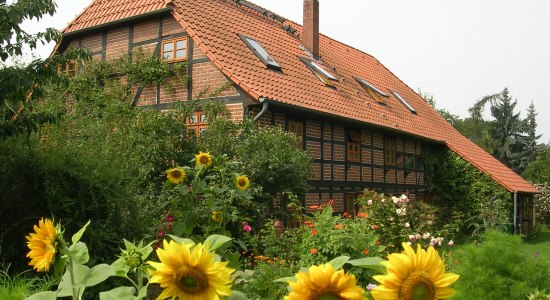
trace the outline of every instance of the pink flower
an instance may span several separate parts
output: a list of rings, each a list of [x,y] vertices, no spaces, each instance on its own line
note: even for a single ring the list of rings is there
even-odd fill
[[[448,243],[448,245],[452,247],[453,245],[454,247],[454,241],[452,240],[451,239]]]
[[[366,287],[367,290],[370,291],[373,289],[377,287],[377,285],[375,284],[369,283]]]
[[[175,217],[172,215],[167,215],[165,219],[166,222],[171,223],[175,220]]]
[[[243,227],[243,231],[247,232],[251,232],[252,230],[252,228],[253,227],[249,226],[248,222],[242,222]]]
[[[278,228],[283,226],[282,225],[280,221],[279,220],[275,220],[274,225],[274,227]]]
[[[411,242],[416,240],[416,239],[415,235],[409,235],[409,239]]]
[[[373,200],[371,199],[370,198],[367,202],[367,206],[368,204],[369,206],[373,204]]]

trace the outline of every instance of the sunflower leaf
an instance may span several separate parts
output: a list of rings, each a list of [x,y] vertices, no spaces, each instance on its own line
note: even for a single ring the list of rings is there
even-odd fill
[[[346,263],[348,263],[354,266],[364,268],[371,269],[382,273],[384,272],[386,268],[380,263],[384,261],[382,258],[376,257],[365,257],[367,258],[362,258],[358,259],[350,260]]]
[[[350,257],[348,256],[340,256],[334,259],[329,262],[336,270],[340,269],[345,263],[349,261]]]
[[[232,240],[232,238],[222,235],[211,235],[205,240],[204,244],[209,244],[210,246],[210,250],[215,250],[222,246],[224,244]]]
[[[136,288],[123,286],[124,287],[119,287],[106,292],[101,292],[99,295],[99,299],[102,300],[133,300],[135,299],[134,292],[135,294],[135,289]]]
[[[86,228],[90,223],[90,219],[79,231],[72,236],[72,243],[74,244],[78,243],[80,239],[84,233]]]
[[[232,294],[227,300],[247,300],[249,299],[244,293],[237,291],[233,291]]]
[[[289,281],[296,281],[296,279],[293,275],[292,277],[285,277],[279,278],[275,280],[273,280],[273,282],[286,283]]]
[[[43,292],[37,293],[26,298],[24,299],[27,300],[56,300],[57,298],[57,293],[52,291],[45,291]]]
[[[195,244],[195,242],[194,241],[190,239],[184,238],[178,237],[180,236],[172,235],[168,234],[169,237],[176,242],[182,244]]]

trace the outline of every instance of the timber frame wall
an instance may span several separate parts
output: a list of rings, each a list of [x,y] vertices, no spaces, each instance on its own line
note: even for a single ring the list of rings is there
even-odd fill
[[[425,144],[416,138],[343,120],[318,115],[314,112],[298,111],[292,108],[271,108],[257,121],[261,125],[274,125],[289,131],[289,120],[302,127],[302,147],[311,153],[314,158],[312,166],[314,173],[309,180],[310,188],[305,196],[304,205],[309,212],[312,205],[320,205],[333,199],[335,212],[350,211],[354,209],[353,201],[365,188],[391,194],[407,193],[413,201],[425,193],[424,176],[420,158]],[[63,49],[78,47],[89,48],[94,60],[107,60],[126,55],[139,48],[143,49],[144,53],[159,53],[163,41],[189,36],[168,12],[126,23],[85,32],[70,36]],[[180,101],[207,99],[209,94],[229,81],[189,38],[187,43],[188,47],[187,74],[191,77],[187,85],[176,83],[174,78],[168,79],[174,88],[169,90],[159,85],[150,85],[134,92],[137,105],[150,107],[160,110],[169,109],[173,103]],[[244,92],[233,86],[229,86],[212,98],[226,104],[232,120],[239,121],[249,111],[248,107],[254,103]],[[395,139],[395,157],[409,158],[409,164],[398,164],[391,166],[385,164],[384,140],[388,138]],[[359,159],[355,162],[349,162],[347,144],[350,132],[360,134]],[[256,106],[249,110],[254,115],[260,111]]]

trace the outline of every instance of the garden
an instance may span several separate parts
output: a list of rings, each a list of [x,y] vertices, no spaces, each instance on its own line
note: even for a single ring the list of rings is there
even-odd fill
[[[297,146],[297,137],[277,127],[261,127],[247,117],[241,122],[230,121],[224,105],[217,102],[200,103],[210,126],[199,137],[182,122],[197,110],[199,103],[183,103],[162,112],[132,107],[134,88],[146,84],[161,84],[170,90],[169,77],[187,81],[184,64],[171,67],[144,53],[134,53],[132,57],[110,62],[89,62],[76,78],[59,78],[40,87],[40,97],[29,111],[22,111],[16,118],[29,121],[25,130],[1,131],[0,148],[0,299],[128,299],[406,299],[550,299],[550,232],[547,226],[550,219],[548,184],[539,186],[542,193],[535,201],[538,225],[530,236],[511,235],[505,231],[511,219],[510,193],[455,154],[444,149],[427,150],[422,159],[429,189],[438,200],[430,204],[411,200],[407,194],[388,194],[366,189],[355,201],[356,211],[341,214],[334,211],[332,201],[304,208],[301,200],[308,187],[311,157]],[[203,91],[205,96],[213,97],[228,86],[222,86]]]

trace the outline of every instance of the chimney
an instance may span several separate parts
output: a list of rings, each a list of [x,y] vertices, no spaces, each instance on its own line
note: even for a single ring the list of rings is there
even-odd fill
[[[304,0],[303,7],[303,23],[302,42],[307,49],[312,53],[314,57],[319,58],[319,4],[318,0]]]

